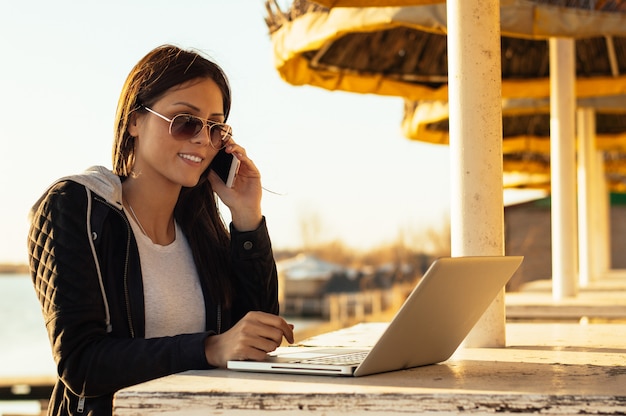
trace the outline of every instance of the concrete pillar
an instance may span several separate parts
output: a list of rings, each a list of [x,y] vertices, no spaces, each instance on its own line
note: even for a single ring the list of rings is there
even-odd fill
[[[575,122],[575,44],[573,39],[551,38],[549,42],[550,58],[550,103],[551,119],[550,124],[551,138],[550,142],[551,162],[551,198],[552,244],[552,295],[555,300],[576,296],[578,291],[577,222],[576,173]]]
[[[607,182],[605,176],[604,154],[599,150],[594,158],[596,162],[594,168],[596,180],[594,182],[594,207],[595,205],[593,220],[593,239],[595,247],[597,247],[597,255],[594,260],[593,275],[596,279],[605,275],[611,268],[610,219],[610,195]]]
[[[504,237],[502,169],[502,143],[500,2],[496,0],[448,0],[447,4],[449,95],[451,190],[451,249],[454,256],[504,255]],[[464,345],[468,347],[505,347],[505,324],[504,291],[503,289],[466,339]]]
[[[593,278],[593,269],[594,259],[597,255],[597,245],[593,244],[593,216],[597,214],[597,204],[594,204],[594,195],[593,184],[598,179],[594,168],[596,163],[595,118],[595,110],[591,108],[581,108],[577,110],[578,168],[578,225],[579,281],[580,287],[587,287]]]

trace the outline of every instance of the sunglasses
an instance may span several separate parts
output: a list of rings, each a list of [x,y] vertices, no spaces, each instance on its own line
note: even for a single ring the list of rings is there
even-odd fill
[[[226,124],[202,119],[196,116],[188,114],[179,114],[170,119],[163,115],[143,105],[144,109],[162,119],[170,123],[169,132],[171,136],[178,140],[188,140],[194,138],[202,131],[205,126],[208,127],[208,134],[211,146],[217,150],[224,148],[226,144],[232,137],[232,127]]]

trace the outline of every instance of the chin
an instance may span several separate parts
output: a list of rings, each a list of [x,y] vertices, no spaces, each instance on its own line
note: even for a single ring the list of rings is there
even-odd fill
[[[189,187],[189,188],[197,186],[200,182],[199,179],[194,182],[195,181],[187,181],[182,183],[182,186],[185,187]]]
[[[200,180],[201,177],[185,177],[183,178],[179,178],[178,182],[181,186],[189,188],[197,186],[201,181]]]

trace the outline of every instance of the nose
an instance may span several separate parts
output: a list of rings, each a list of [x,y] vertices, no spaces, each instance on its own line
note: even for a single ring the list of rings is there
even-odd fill
[[[190,139],[192,143],[196,144],[205,145],[209,145],[210,141],[209,133],[209,129],[207,125],[204,125],[203,127],[197,135]]]

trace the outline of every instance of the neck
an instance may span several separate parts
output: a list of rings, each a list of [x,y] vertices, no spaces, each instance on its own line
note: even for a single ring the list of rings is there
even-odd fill
[[[125,207],[144,234],[150,238],[155,244],[166,245],[172,243],[175,239],[174,210],[176,204],[177,198],[164,192],[154,191],[150,191],[144,187],[140,187],[133,183],[126,184],[127,180],[123,185],[123,199]]]

